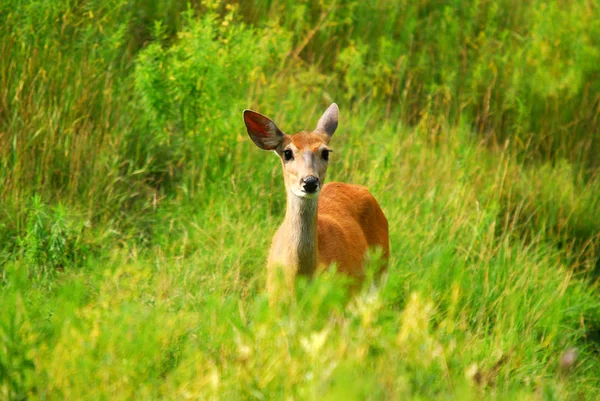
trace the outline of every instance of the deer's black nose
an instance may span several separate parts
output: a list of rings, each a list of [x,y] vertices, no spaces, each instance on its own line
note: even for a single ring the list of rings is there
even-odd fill
[[[302,182],[302,186],[305,192],[308,193],[315,193],[319,187],[319,180],[317,177],[313,176],[309,176],[305,178],[304,178]]]

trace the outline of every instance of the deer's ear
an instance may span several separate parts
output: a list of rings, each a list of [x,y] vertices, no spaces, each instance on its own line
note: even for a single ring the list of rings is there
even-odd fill
[[[316,127],[315,132],[318,132],[326,134],[330,137],[333,135],[337,128],[338,124],[339,109],[336,103],[332,103],[328,108],[323,114],[319,120]]]
[[[254,143],[260,148],[264,150],[275,150],[281,143],[283,141],[284,135],[280,129],[276,126],[274,122],[267,117],[259,113],[249,110],[244,110],[243,115],[248,134]]]

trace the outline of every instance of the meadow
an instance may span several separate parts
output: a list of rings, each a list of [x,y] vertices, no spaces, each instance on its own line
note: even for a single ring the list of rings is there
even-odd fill
[[[600,398],[600,8],[597,0],[557,1],[527,0],[412,1],[232,0],[154,2],[139,0],[5,0],[0,3],[0,400],[41,400],[596,400]],[[284,217],[285,195],[279,162],[273,154],[258,150],[246,134],[241,112],[247,107],[272,117],[286,134],[311,128],[332,101],[340,105],[340,124],[333,140],[328,180],[367,185],[381,204],[390,224],[391,256],[387,281],[376,291],[349,296],[345,280],[329,272],[309,281],[299,280],[295,297],[270,307],[265,288],[265,263],[272,235]]]

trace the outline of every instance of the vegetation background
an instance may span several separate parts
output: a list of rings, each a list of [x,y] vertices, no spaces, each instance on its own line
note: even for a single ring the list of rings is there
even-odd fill
[[[597,0],[559,1],[525,0],[375,0],[152,1],[135,0],[3,0],[0,9],[0,400],[82,400],[207,399],[366,400],[391,399],[596,400],[600,398],[600,47],[600,5]],[[274,157],[255,148],[245,133],[240,111],[249,107],[272,117],[285,132],[311,129],[332,100],[341,106],[329,178],[367,185],[379,200],[390,221],[392,256],[387,283],[378,292],[347,299],[340,278],[330,274],[301,283],[295,302],[270,309],[266,300],[264,263],[272,234],[282,218],[285,203],[280,168]]]

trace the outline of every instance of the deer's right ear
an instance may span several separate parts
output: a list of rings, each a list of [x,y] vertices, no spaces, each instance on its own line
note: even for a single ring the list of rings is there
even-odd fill
[[[281,143],[283,141],[284,135],[280,129],[276,126],[274,122],[267,117],[259,113],[249,110],[244,110],[243,115],[248,134],[254,143],[263,150],[275,150]]]

